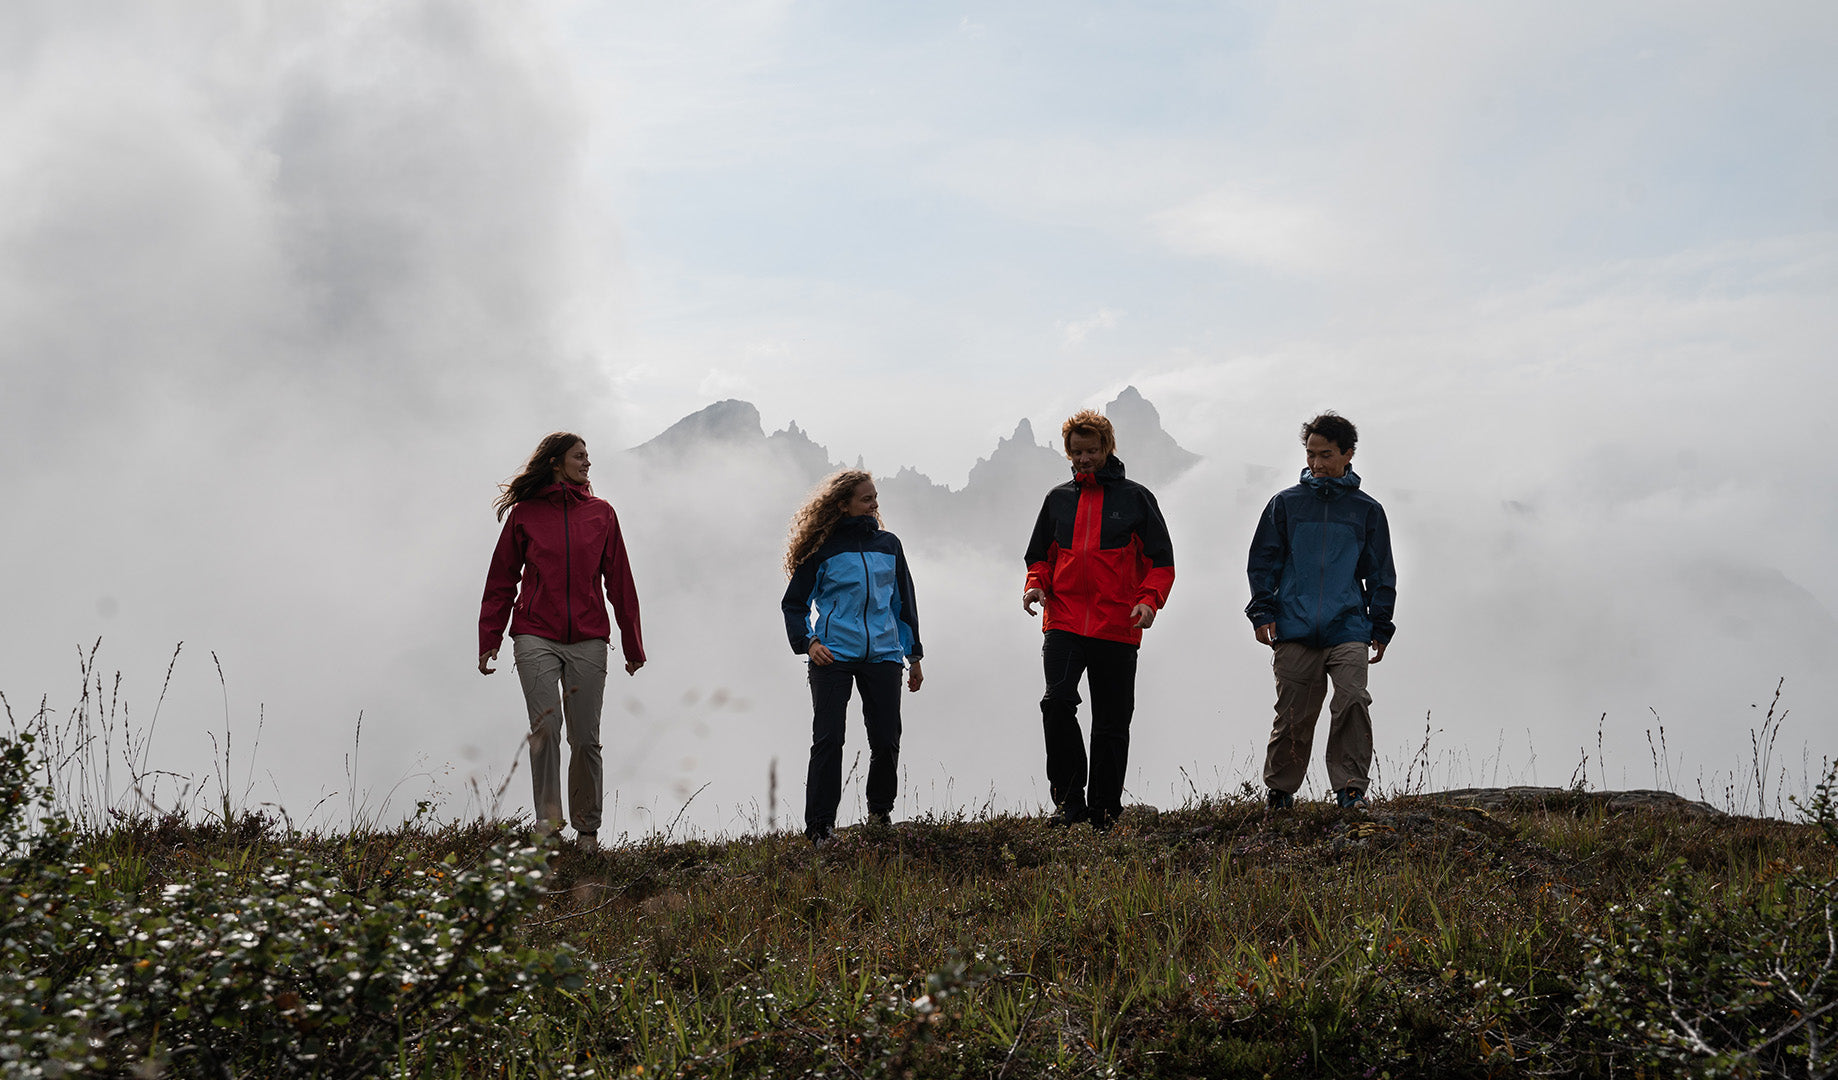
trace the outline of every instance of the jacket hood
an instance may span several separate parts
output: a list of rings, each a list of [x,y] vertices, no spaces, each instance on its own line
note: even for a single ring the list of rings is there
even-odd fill
[[[1345,493],[1358,490],[1361,482],[1359,477],[1350,467],[1342,477],[1315,477],[1309,469],[1305,467],[1301,471],[1300,483],[1312,489],[1318,497],[1333,498]]]
[[[1092,473],[1074,473],[1075,482],[1082,484],[1114,482],[1125,478],[1125,466],[1121,459],[1113,453],[1107,459],[1105,463]]]

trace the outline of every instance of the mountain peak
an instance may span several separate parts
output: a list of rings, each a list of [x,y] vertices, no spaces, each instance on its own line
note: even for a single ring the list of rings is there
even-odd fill
[[[1162,428],[1159,411],[1131,384],[1125,387],[1103,410],[1116,430],[1120,456],[1128,461],[1131,477],[1153,485],[1174,479],[1196,465],[1201,457],[1183,448]]]
[[[647,455],[663,454],[677,456],[714,444],[742,444],[756,442],[765,438],[758,410],[752,403],[736,399],[727,399],[710,405],[683,418],[652,439],[634,448],[634,452]]]

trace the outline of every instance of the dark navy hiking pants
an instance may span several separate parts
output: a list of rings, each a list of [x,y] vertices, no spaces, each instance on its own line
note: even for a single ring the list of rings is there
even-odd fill
[[[1046,689],[1041,702],[1050,792],[1056,806],[1071,814],[1088,809],[1106,819],[1114,819],[1120,810],[1128,753],[1138,652],[1137,645],[1083,636],[1055,628],[1045,633],[1042,652]],[[1077,688],[1081,676],[1086,678],[1091,698],[1091,730],[1089,764],[1076,710],[1081,701]]]
[[[901,730],[900,713],[903,667],[900,662],[835,661],[827,665],[808,664],[808,679],[813,701],[813,737],[807,781],[805,818],[807,834],[814,836],[833,828],[841,797],[843,752],[846,724],[846,710],[853,688],[860,689],[871,759],[866,780],[866,802],[870,813],[892,813],[897,795],[897,769]]]

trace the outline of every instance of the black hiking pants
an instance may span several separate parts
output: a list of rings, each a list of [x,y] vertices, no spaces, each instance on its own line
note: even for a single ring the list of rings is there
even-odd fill
[[[1069,816],[1079,816],[1088,809],[1104,821],[1114,820],[1120,811],[1129,745],[1129,730],[1134,708],[1134,686],[1139,646],[1079,635],[1055,628],[1045,633],[1042,652],[1046,689],[1041,702],[1049,783],[1053,803]],[[1091,697],[1091,736],[1089,760],[1075,710],[1081,701],[1077,683],[1085,676]]]
[[[842,766],[847,707],[853,687],[860,690],[871,759],[866,780],[866,800],[869,813],[892,813],[897,795],[897,770],[901,730],[900,714],[903,665],[899,662],[835,661],[826,665],[808,664],[808,678],[813,704],[813,736],[807,780],[805,818],[807,835],[818,836],[834,828],[842,787]]]

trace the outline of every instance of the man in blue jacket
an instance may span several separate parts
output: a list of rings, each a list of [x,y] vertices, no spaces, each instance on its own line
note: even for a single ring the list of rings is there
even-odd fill
[[[1307,464],[1298,483],[1270,499],[1252,540],[1247,568],[1252,598],[1245,609],[1259,642],[1272,647],[1277,696],[1275,721],[1268,745],[1264,774],[1271,808],[1288,808],[1305,776],[1315,728],[1330,682],[1333,690],[1325,758],[1329,781],[1340,807],[1364,809],[1373,747],[1366,668],[1381,661],[1394,632],[1395,576],[1387,521],[1381,504],[1360,489],[1360,479],[1350,468],[1358,433],[1353,423],[1329,410],[1307,422],[1302,428]]]

